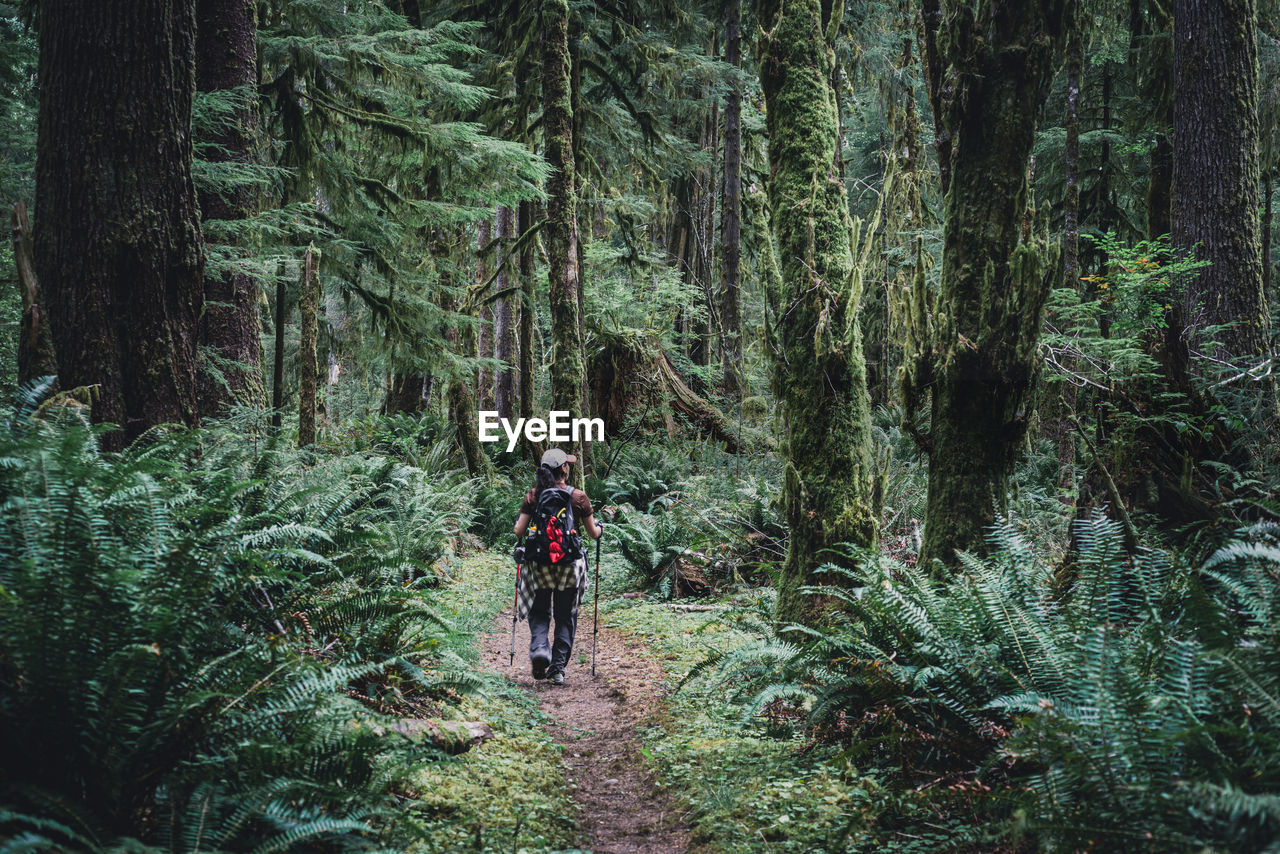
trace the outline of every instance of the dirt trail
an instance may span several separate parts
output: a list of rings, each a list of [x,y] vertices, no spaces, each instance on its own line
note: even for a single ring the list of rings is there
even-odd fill
[[[594,854],[679,854],[687,850],[690,838],[677,806],[666,793],[659,791],[640,754],[636,730],[663,710],[660,698],[662,671],[652,660],[638,656],[636,646],[602,625],[598,637],[597,676],[593,679],[589,662],[592,639],[590,614],[585,602],[563,687],[532,679],[528,654],[529,630],[525,621],[517,629],[515,663],[509,667],[511,611],[498,616],[492,631],[482,636],[482,664],[536,694],[542,710],[553,719],[546,729],[563,746],[574,800],[580,805],[583,842]],[[588,664],[577,663],[582,654],[587,656]]]

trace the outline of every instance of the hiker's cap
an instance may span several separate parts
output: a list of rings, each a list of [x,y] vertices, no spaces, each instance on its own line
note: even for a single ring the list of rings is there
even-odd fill
[[[566,462],[577,463],[577,457],[562,450],[555,448],[551,448],[544,452],[541,458],[541,465],[555,469],[563,466]]]

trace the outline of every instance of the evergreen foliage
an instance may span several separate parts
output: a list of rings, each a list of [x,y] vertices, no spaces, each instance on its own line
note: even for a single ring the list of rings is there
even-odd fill
[[[3,511],[0,522],[0,753],[7,757],[1,798],[5,833],[25,846],[107,850],[285,850],[321,844],[347,850],[407,837],[402,808],[406,778],[419,763],[441,761],[437,749],[390,731],[398,716],[425,714],[478,685],[451,650],[456,638],[413,578],[435,578],[428,562],[466,520],[457,479],[432,477],[381,456],[350,456],[315,466],[269,442],[256,446],[238,439],[235,428],[173,433],[113,456],[97,450],[100,431],[73,415],[33,418],[29,409],[9,416],[2,436]]]
[[[1151,550],[1129,557],[1122,525],[1098,515],[1077,524],[1078,561],[1073,577],[1063,579],[1008,519],[991,533],[989,558],[961,554],[960,572],[944,586],[917,568],[867,554],[860,568],[825,567],[840,583],[810,590],[836,604],[850,618],[825,629],[804,629],[800,644],[767,639],[708,660],[692,677],[709,672],[738,684],[745,719],[776,703],[800,705],[807,730],[847,746],[847,755],[931,789],[943,810],[970,809],[969,821],[1003,821],[1007,836],[1030,835],[1042,850],[1123,849],[1148,842],[1160,849],[1267,850],[1280,840],[1274,793],[1280,780],[1276,611],[1280,604],[1280,529],[1268,523],[1244,530],[1195,566],[1173,553]],[[948,791],[976,792],[972,802],[947,805]]]

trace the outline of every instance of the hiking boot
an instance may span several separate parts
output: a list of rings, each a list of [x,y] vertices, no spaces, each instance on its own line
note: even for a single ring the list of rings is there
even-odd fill
[[[541,655],[531,657],[532,667],[532,675],[535,680],[541,680],[547,678],[547,673],[550,662],[549,656]]]
[[[549,674],[549,678],[553,685],[562,686],[565,681],[563,670],[554,670]]]

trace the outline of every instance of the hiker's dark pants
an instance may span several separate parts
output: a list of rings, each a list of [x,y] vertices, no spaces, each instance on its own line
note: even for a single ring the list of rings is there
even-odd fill
[[[551,659],[550,670],[565,670],[572,650],[577,618],[576,609],[577,587],[563,590],[544,588],[537,589],[528,616],[531,636],[530,649],[530,658],[550,654]],[[548,651],[548,632],[554,604],[555,623],[554,646]]]

